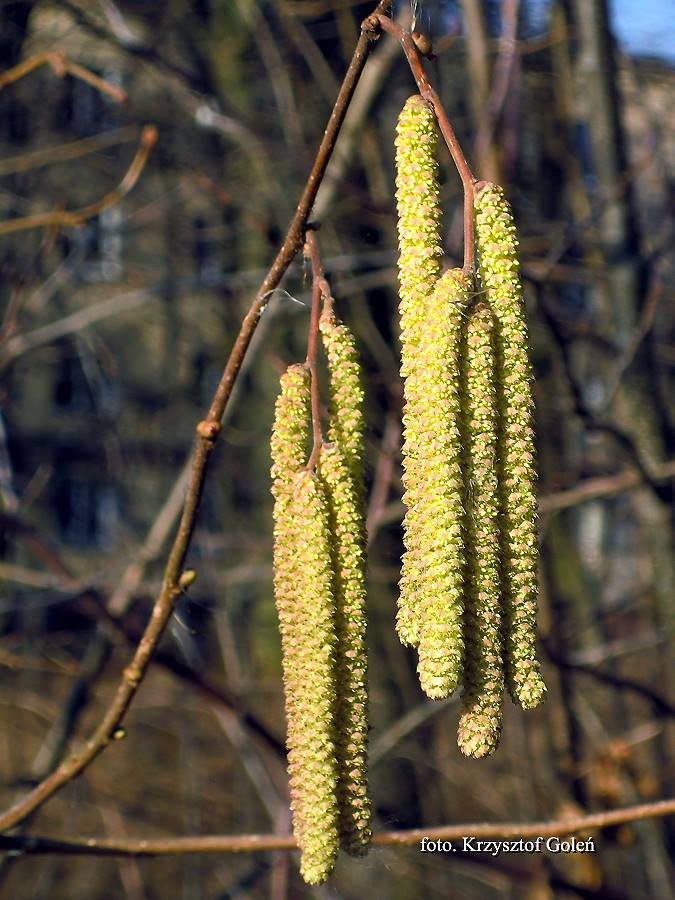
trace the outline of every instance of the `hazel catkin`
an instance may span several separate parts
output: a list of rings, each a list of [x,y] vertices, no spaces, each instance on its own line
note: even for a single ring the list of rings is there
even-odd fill
[[[310,373],[303,364],[293,364],[288,367],[280,378],[280,391],[276,401],[274,421],[271,438],[272,475],[272,492],[275,500],[280,499],[291,484],[295,475],[306,463],[310,428]]]
[[[327,302],[320,318],[319,327],[323,346],[327,356],[329,376],[330,410],[328,428],[328,441],[339,446],[352,475],[360,498],[363,491],[363,405],[364,393],[361,385],[360,368],[355,340],[349,328],[337,319],[331,304]]]
[[[272,437],[274,512],[274,590],[282,641],[282,656],[287,725],[288,764],[294,832],[301,852],[301,874],[308,884],[319,884],[327,878],[334,865],[338,849],[334,716],[335,680],[335,642],[332,550],[328,508],[322,485],[316,475],[304,468],[309,428],[309,378],[303,366],[291,366],[282,378],[282,388],[277,402]]]
[[[503,515],[502,549],[506,683],[513,700],[526,709],[538,706],[546,690],[535,654],[536,636],[537,579],[536,479],[532,411],[531,370],[527,347],[527,332],[517,254],[517,241],[511,209],[500,186],[488,183],[475,196],[475,217],[478,270],[485,295],[495,317],[498,355],[500,435],[499,447],[500,491]]]
[[[398,118],[395,143],[396,153],[396,191],[398,222],[400,302],[399,307],[401,330],[401,374],[404,379],[414,370],[420,332],[426,313],[426,301],[441,273],[442,251],[440,232],[440,210],[437,160],[435,156],[437,137],[434,114],[420,95],[413,95],[406,102]],[[403,644],[417,645],[419,616],[415,599],[418,593],[415,579],[421,563],[415,556],[415,550],[407,548],[403,556],[396,628]]]
[[[467,486],[466,515],[467,578],[466,605],[464,614],[465,652],[463,711],[459,721],[458,744],[464,754],[482,758],[495,750],[501,733],[501,710],[504,685],[501,629],[499,559],[499,507],[496,460],[496,429],[497,423],[493,321],[489,306],[480,300],[470,312],[466,327],[466,367],[464,376],[465,476]]]
[[[323,445],[319,459],[320,476],[327,496],[330,528],[332,537],[335,605],[336,671],[335,740],[337,760],[338,820],[341,845],[351,855],[366,854],[371,838],[371,811],[367,779],[368,714],[365,591],[364,526],[362,505],[345,455],[338,444]]]
[[[330,301],[325,304],[319,323],[320,332],[328,363],[330,403],[328,430],[329,444],[323,444],[319,458],[319,470],[328,501],[333,553],[336,647],[336,682],[335,733],[338,773],[338,816],[341,846],[352,855],[364,855],[367,851],[371,836],[371,810],[367,780],[368,717],[365,588],[365,539],[363,467],[363,393],[356,345],[350,330],[338,320]]]
[[[462,322],[469,294],[469,280],[460,269],[445,272],[425,303],[425,317],[420,327],[415,364],[405,379],[403,464],[404,502],[407,508],[404,518],[404,538],[409,563],[408,576],[400,585],[402,609],[415,609],[418,642],[418,672],[422,689],[433,699],[448,697],[455,689],[460,676],[463,656],[463,641],[461,623],[464,587],[463,489],[461,465],[460,380]]]

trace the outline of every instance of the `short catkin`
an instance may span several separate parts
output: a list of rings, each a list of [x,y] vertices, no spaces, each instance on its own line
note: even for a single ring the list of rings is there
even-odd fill
[[[322,342],[328,360],[330,403],[330,411],[328,427],[328,441],[339,446],[352,474],[359,494],[363,493],[363,433],[364,429],[363,406],[364,394],[361,384],[360,368],[355,340],[349,328],[338,320],[332,308],[332,303],[328,302],[324,307],[319,324]]]
[[[475,218],[478,270],[482,288],[495,317],[499,392],[500,438],[499,446],[500,492],[503,513],[502,552],[504,602],[504,629],[506,682],[513,701],[525,708],[534,708],[540,703],[546,690],[535,654],[536,634],[537,582],[536,477],[532,414],[531,369],[528,356],[527,332],[517,254],[517,240],[511,209],[500,186],[488,183],[475,194]]]
[[[276,400],[274,421],[271,438],[272,476],[272,492],[276,501],[286,498],[295,474],[306,465],[310,430],[310,373],[303,364],[295,364],[288,367],[280,378],[280,392]]]
[[[337,821],[337,773],[334,738],[335,646],[332,550],[328,508],[323,487],[315,474],[304,469],[309,432],[309,377],[303,366],[291,366],[282,377],[271,441],[274,508],[274,589],[282,639],[283,674],[286,703],[288,759],[294,832],[301,852],[301,874],[307,883],[318,884],[325,880],[334,866],[339,844]]]
[[[337,319],[330,302],[325,304],[319,327],[328,362],[330,405],[328,436],[331,443],[323,446],[319,458],[319,471],[327,496],[333,545],[336,647],[336,746],[338,770],[338,819],[342,848],[353,855],[362,855],[367,851],[371,837],[371,809],[367,779],[368,707],[367,681],[365,543],[363,464],[364,399],[355,340],[349,329]]]
[[[496,749],[501,734],[501,710],[504,685],[500,605],[501,599],[499,564],[499,506],[496,461],[496,431],[497,423],[493,316],[488,305],[480,300],[471,310],[466,326],[466,366],[463,381],[465,448],[465,479],[467,487],[466,507],[467,585],[464,617],[465,653],[463,708],[458,731],[458,744],[464,754],[478,758],[488,755]]]
[[[448,697],[457,688],[463,661],[462,619],[464,583],[463,497],[460,386],[462,324],[469,296],[469,280],[460,269],[445,272],[425,302],[425,318],[419,332],[415,365],[406,377],[404,415],[404,499],[407,509],[404,519],[405,542],[415,567],[411,566],[412,577],[400,589],[408,606],[417,610],[418,670],[421,687],[431,699]],[[405,596],[412,585],[415,591],[415,598]]]
[[[396,140],[396,191],[398,219],[401,343],[401,374],[405,381],[414,368],[417,355],[420,331],[426,315],[426,301],[441,273],[442,253],[440,230],[441,209],[439,200],[438,165],[435,155],[437,136],[434,114],[420,95],[414,95],[407,100],[398,118]],[[419,617],[415,600],[417,594],[416,575],[422,563],[415,558],[415,550],[407,545],[402,560],[399,603],[396,627],[403,644],[417,645]],[[408,481],[413,478],[414,466]]]

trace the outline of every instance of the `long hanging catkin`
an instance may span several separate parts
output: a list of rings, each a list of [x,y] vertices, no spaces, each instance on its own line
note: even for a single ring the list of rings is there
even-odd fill
[[[482,286],[496,320],[499,379],[500,447],[500,490],[503,514],[502,540],[504,603],[505,664],[507,685],[513,700],[525,708],[537,707],[546,690],[535,654],[536,634],[537,580],[536,478],[532,418],[531,372],[527,347],[527,333],[517,255],[517,240],[511,211],[502,189],[489,183],[475,194],[475,217],[478,269]]]
[[[404,501],[407,507],[404,523],[406,545],[414,563],[409,581],[400,587],[402,592],[415,588],[416,597],[406,599],[408,606],[417,610],[418,670],[421,687],[430,698],[439,699],[449,696],[456,688],[460,677],[463,657],[462,617],[464,585],[463,489],[461,465],[460,402],[461,333],[469,292],[469,280],[460,269],[445,272],[425,302],[425,317],[419,329],[415,365],[406,378],[404,424]]]
[[[395,141],[396,153],[396,193],[398,213],[400,303],[399,307],[401,327],[401,369],[407,401],[408,387],[406,379],[414,370],[417,356],[420,330],[426,315],[426,301],[441,273],[442,251],[439,225],[441,216],[438,181],[438,166],[435,156],[437,137],[434,114],[420,95],[414,95],[407,100],[399,116]],[[416,550],[407,543],[402,562],[398,611],[396,625],[399,637],[404,644],[417,645],[419,616],[416,599],[418,592],[416,578],[422,562],[415,557]],[[407,476],[407,488],[412,489],[414,477],[414,465]],[[415,454],[409,442],[403,453]]]
[[[336,645],[336,682],[335,735],[338,781],[338,823],[342,848],[352,855],[366,854],[371,838],[371,811],[367,779],[368,710],[365,632],[366,628],[363,523],[360,500],[357,496],[348,466],[339,447],[334,444],[322,448],[319,461],[320,475],[326,491],[333,544],[334,589],[336,606],[335,621]]]
[[[363,394],[355,342],[349,329],[338,321],[329,305],[320,318],[320,330],[328,361],[331,404],[328,433],[331,444],[323,446],[319,459],[320,475],[326,491],[333,542],[336,648],[336,688],[335,736],[338,771],[338,820],[342,848],[354,856],[366,854],[371,838],[371,806],[368,792],[367,773],[368,713],[365,592],[365,526],[363,514]]]
[[[464,618],[465,654],[463,708],[458,731],[458,744],[464,754],[479,758],[496,750],[501,731],[501,708],[504,685],[500,605],[499,540],[499,508],[496,457],[496,433],[497,421],[493,319],[489,306],[480,300],[471,310],[466,327],[466,368],[464,378],[465,478],[468,489],[466,502],[467,586]]]
[[[274,589],[282,639],[283,672],[286,703],[288,759],[294,832],[301,852],[301,874],[307,883],[317,884],[325,880],[333,869],[338,849],[337,808],[336,798],[337,780],[334,739],[335,647],[332,551],[328,509],[323,488],[316,475],[304,469],[309,432],[309,375],[302,365],[290,366],[281,380],[281,392],[277,400],[271,444],[274,505]]]

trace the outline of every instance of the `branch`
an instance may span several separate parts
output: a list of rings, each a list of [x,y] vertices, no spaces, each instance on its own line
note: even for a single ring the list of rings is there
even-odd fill
[[[429,82],[423,67],[419,51],[411,35],[395,22],[379,14],[377,18],[383,30],[387,32],[399,40],[407,59],[420,94],[433,108],[442,135],[445,141],[461,180],[464,194],[464,256],[463,267],[466,274],[471,275],[474,267],[474,237],[473,220],[474,186],[476,180],[473,175],[438,95]]]
[[[53,587],[73,594],[73,601],[85,616],[99,625],[109,638],[120,637],[134,648],[142,635],[123,616],[128,594],[138,587],[138,569],[154,549],[174,494],[184,487],[182,474],[157,519],[163,523],[153,525],[137,559],[132,562],[121,578],[118,595],[114,591],[109,600],[91,587],[82,584],[54,550],[50,548],[34,529],[15,515],[0,513],[0,531],[17,535],[36,558],[42,561],[43,565],[52,572],[52,584],[47,583],[49,576],[0,563],[0,575],[10,579],[32,584],[39,587]],[[196,694],[232,713],[280,759],[285,758],[285,745],[249,710],[241,697],[214,683],[168,652],[159,650],[154,657],[155,663],[164,668],[177,678],[185,682]]]
[[[11,219],[0,224],[0,236],[7,234],[36,228],[56,226],[81,226],[86,220],[95,216],[119,202],[135,185],[145,165],[151,149],[157,139],[157,129],[151,125],[146,125],[141,132],[139,146],[127,172],[117,187],[97,201],[77,210],[55,210],[21,218]]]
[[[516,50],[517,27],[519,11],[519,0],[507,0],[502,5],[501,15],[502,21],[502,35],[500,39],[497,59],[495,63],[492,83],[487,104],[474,141],[474,157],[479,170],[488,153],[497,123],[511,86]]]
[[[297,846],[293,836],[270,834],[249,834],[234,836],[207,835],[203,836],[159,839],[85,838],[62,840],[36,836],[16,835],[0,836],[0,851],[17,854],[44,855],[144,856],[238,853],[286,850],[295,850]],[[612,827],[621,824],[672,815],[675,811],[675,798],[593,814],[576,818],[530,823],[495,823],[463,824],[385,832],[373,836],[373,845],[378,847],[416,845],[425,837],[431,840],[460,840],[466,837],[481,839],[495,839],[564,837],[581,832]]]
[[[582,481],[575,487],[543,495],[539,500],[539,512],[543,514],[555,512],[598,498],[613,496],[638,487],[646,483],[641,471],[629,469],[614,475],[586,479]],[[652,480],[659,484],[675,478],[675,459],[655,467],[652,476]]]
[[[47,165],[77,158],[114,146],[131,142],[136,138],[137,129],[133,126],[128,126],[110,131],[105,131],[92,137],[65,143],[52,147],[43,148],[17,156],[0,159],[0,177],[37,168]]]
[[[638,695],[651,702],[656,712],[661,716],[675,717],[675,705],[648,686],[634,680],[622,677],[587,664],[575,662],[558,653],[549,639],[542,638],[541,642],[548,657],[559,668],[588,676],[599,682],[621,690],[627,690]]]
[[[47,778],[0,816],[0,829],[5,830],[20,822],[90,765],[119,733],[119,726],[134,698],[173,611],[181,590],[179,582],[182,568],[192,536],[201,499],[208,465],[220,427],[221,421],[250,342],[270,294],[276,287],[302,245],[309,215],[334,147],[351,98],[372,46],[380,34],[380,20],[377,16],[387,11],[391,0],[380,0],[373,14],[362,23],[360,36],[340,89],[300,200],[281,247],[244,318],[205,419],[197,425],[197,438],[186,499],[177,533],[166,564],[161,587],[149,622],[130,663],[124,670],[115,695],[98,726],[79,752],[65,761]]]
[[[0,370],[9,364],[12,360],[26,352],[35,348],[81,331],[93,324],[109,317],[133,311],[157,299],[156,290],[140,289],[114,295],[70,314],[56,321],[24,333],[11,336],[0,348]]]
[[[125,91],[118,87],[109,83],[81,65],[69,61],[62,52],[48,51],[39,53],[11,68],[0,75],[0,91],[8,85],[17,81],[43,65],[48,64],[59,78],[68,74],[85,82],[95,89],[108,96],[115,102],[121,104],[126,103],[127,95]]]

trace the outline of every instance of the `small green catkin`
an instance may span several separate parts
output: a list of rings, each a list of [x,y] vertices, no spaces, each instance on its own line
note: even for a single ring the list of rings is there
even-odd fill
[[[342,848],[352,855],[361,856],[367,852],[371,838],[371,805],[368,791],[367,770],[368,716],[365,586],[365,532],[362,503],[344,452],[338,444],[323,445],[319,459],[319,471],[328,501],[330,527],[333,541],[336,649],[336,687],[335,738],[338,772],[338,823]]]
[[[439,199],[438,166],[436,158],[437,133],[434,114],[420,95],[414,95],[407,100],[398,118],[395,143],[396,153],[396,192],[398,216],[400,301],[399,306],[401,329],[401,374],[404,379],[414,370],[420,330],[426,314],[425,303],[442,271],[442,247],[440,229],[441,212]],[[405,644],[417,646],[419,618],[415,601],[417,594],[416,575],[420,565],[413,549],[407,548],[403,555],[396,627],[400,640]]]
[[[280,499],[292,482],[295,475],[307,462],[307,451],[310,432],[310,373],[303,364],[294,364],[289,366],[280,378],[280,392],[276,400],[274,421],[271,438],[272,474],[272,493],[276,500]]]
[[[274,590],[282,640],[283,677],[286,705],[288,764],[294,832],[301,852],[301,875],[308,884],[322,883],[333,869],[339,846],[337,819],[337,771],[335,751],[335,604],[333,592],[332,540],[330,532],[328,507],[323,488],[316,475],[304,468],[310,427],[309,404],[309,375],[303,366],[291,366],[284,375],[277,404],[271,442],[274,504]]]
[[[289,520],[288,508],[292,493],[291,489],[297,474],[305,466],[311,426],[310,407],[310,373],[303,364],[295,364],[288,367],[280,378],[280,392],[276,400],[274,421],[271,435],[272,479],[272,492],[274,499],[274,558],[275,598],[281,592],[285,594],[289,592],[284,583],[294,562],[293,541],[287,537],[292,524]],[[280,623],[282,635],[287,620],[282,617]]]
[[[481,301],[473,307],[467,321],[465,387],[464,393],[465,455],[465,480],[468,488],[466,501],[467,591],[464,619],[465,653],[463,707],[458,730],[458,744],[464,754],[478,758],[488,755],[496,749],[501,733],[501,710],[504,687],[500,606],[499,535],[499,508],[497,466],[497,409],[493,319],[489,306]]]
[[[536,657],[537,562],[538,556],[536,518],[537,512],[535,459],[532,414],[531,368],[528,356],[527,331],[517,253],[517,239],[511,209],[500,186],[488,183],[475,196],[475,218],[478,270],[483,289],[496,320],[497,336],[500,431],[500,491],[503,514],[502,543],[504,602],[504,630],[506,682],[512,699],[524,708],[534,708],[540,703],[546,690]]]
[[[328,441],[339,445],[360,495],[363,491],[363,438],[364,426],[363,409],[364,393],[361,384],[360,367],[355,340],[349,328],[338,320],[330,304],[326,304],[320,318],[319,327],[323,345],[328,360],[330,403],[330,411],[328,429]]]
[[[464,586],[463,486],[462,471],[461,408],[462,325],[469,296],[470,280],[459,268],[445,272],[425,302],[425,319],[420,330],[415,368],[408,374],[405,382],[404,435],[404,499],[407,509],[404,519],[404,537],[411,561],[415,562],[410,579],[399,586],[405,605],[416,610],[418,641],[418,671],[421,687],[431,699],[448,697],[457,688],[463,661],[462,617]],[[412,588],[415,597],[405,596]]]

